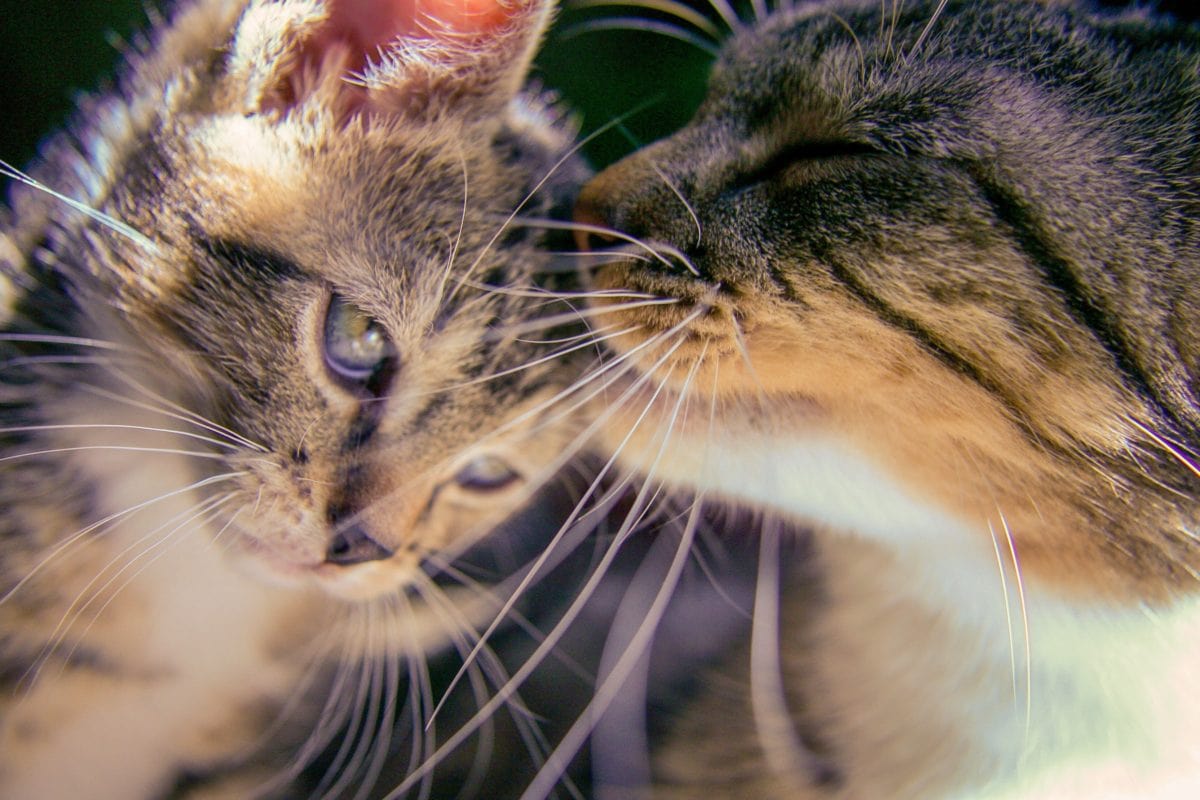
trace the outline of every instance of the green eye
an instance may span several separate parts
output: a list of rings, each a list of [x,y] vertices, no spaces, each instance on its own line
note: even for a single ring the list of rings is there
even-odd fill
[[[473,460],[463,467],[455,477],[455,481],[464,488],[476,491],[496,491],[507,487],[520,479],[520,475],[502,459],[494,456],[482,456]]]
[[[380,323],[357,307],[337,295],[333,295],[326,313],[323,346],[325,364],[338,378],[355,383],[366,384],[394,359],[394,348],[386,332]]]

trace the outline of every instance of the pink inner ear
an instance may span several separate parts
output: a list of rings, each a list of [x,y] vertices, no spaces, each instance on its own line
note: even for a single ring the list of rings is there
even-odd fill
[[[435,38],[442,31],[458,34],[485,34],[507,21],[517,9],[517,2],[507,6],[496,0],[330,0],[329,38],[347,41],[365,60],[400,37]]]
[[[335,67],[345,76],[362,71],[370,62],[378,61],[389,46],[401,41],[452,39],[468,48],[487,48],[487,38],[523,12],[530,10],[533,0],[327,0],[328,17],[304,44],[296,64],[274,94],[263,99],[263,108],[288,109],[312,92],[311,79],[330,67],[327,59],[332,55],[336,58]],[[348,81],[338,91],[338,112],[347,117],[369,101],[367,90]]]

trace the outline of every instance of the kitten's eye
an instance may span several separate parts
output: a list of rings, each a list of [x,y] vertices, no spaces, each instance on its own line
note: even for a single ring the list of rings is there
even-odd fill
[[[382,368],[394,358],[394,348],[385,330],[379,322],[339,296],[333,295],[326,313],[323,346],[325,362],[332,372],[341,379],[356,383],[366,383],[379,374]]]
[[[494,456],[481,456],[471,461],[455,476],[455,480],[461,487],[476,491],[494,491],[508,487],[519,479],[520,475],[502,459]]]

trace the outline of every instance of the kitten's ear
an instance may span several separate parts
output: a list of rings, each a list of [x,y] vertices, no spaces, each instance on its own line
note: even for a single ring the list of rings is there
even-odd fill
[[[483,117],[496,113],[518,91],[550,14],[553,0],[255,0],[239,23],[229,58],[231,86],[238,87],[240,110],[247,113],[323,109],[344,120],[359,112],[378,115],[436,116],[446,112]]]

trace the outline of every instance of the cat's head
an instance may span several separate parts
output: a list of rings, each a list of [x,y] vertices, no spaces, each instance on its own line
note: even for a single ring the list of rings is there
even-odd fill
[[[1200,276],[1195,226],[1200,39],[1195,31],[1137,14],[1104,18],[1065,3],[952,1],[947,3],[818,2],[777,13],[732,35],[713,68],[708,96],[689,126],[600,173],[582,192],[578,218],[637,239],[617,248],[628,256],[597,272],[595,286],[633,290],[664,300],[610,301],[613,323],[633,329],[614,342],[648,380],[641,398],[664,386],[633,442],[670,423],[680,446],[659,465],[668,479],[705,474],[736,496],[739,467],[755,458],[739,448],[835,443],[923,502],[932,502],[975,530],[990,553],[989,535],[1014,537],[1025,572],[1071,590],[1153,597],[1194,584],[1200,561],[1197,545],[1200,445]],[[644,408],[633,401],[612,441],[621,442]]]
[[[97,398],[77,386],[102,382],[105,396],[162,409],[158,427],[190,427],[211,438],[213,495],[229,495],[217,527],[232,553],[275,577],[317,582],[343,597],[372,596],[404,584],[430,553],[456,553],[524,503],[561,455],[571,433],[543,404],[564,381],[553,364],[524,368],[550,350],[521,340],[518,326],[555,305],[535,284],[550,259],[539,231],[510,216],[541,217],[568,203],[582,167],[567,157],[572,134],[547,101],[520,91],[552,4],[538,0],[509,3],[322,0],[223,2],[183,3],[146,52],[134,55],[118,95],[85,102],[83,128],[50,145],[37,179],[133,230],[117,230],[38,191],[16,195],[10,242],[27,255],[8,272],[19,282],[27,271],[45,283],[15,301],[9,328],[108,340],[121,359],[102,377],[69,373],[55,377],[74,398],[60,415],[78,421]]]

